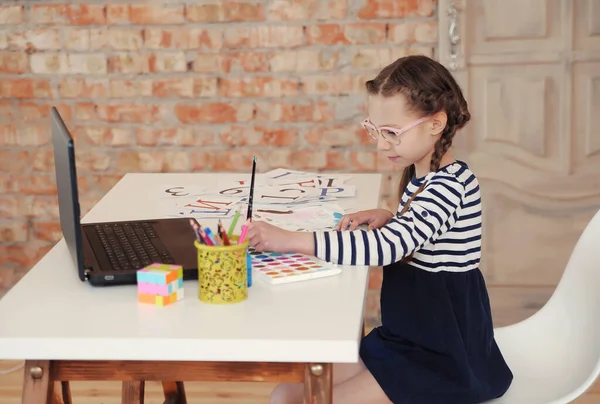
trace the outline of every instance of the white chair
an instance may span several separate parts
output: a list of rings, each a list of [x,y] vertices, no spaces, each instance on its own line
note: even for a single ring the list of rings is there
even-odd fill
[[[557,404],[568,403],[583,395],[594,383],[600,373],[600,210],[587,226],[577,243],[568,262],[566,269],[555,292],[544,307],[535,314],[522,322],[495,330],[497,341],[514,374],[514,381],[508,392],[501,398],[486,402],[490,404]]]

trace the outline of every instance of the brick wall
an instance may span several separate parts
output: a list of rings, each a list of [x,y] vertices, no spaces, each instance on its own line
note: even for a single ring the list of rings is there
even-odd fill
[[[169,1],[169,5],[131,3],[78,2],[74,4],[25,0],[14,2],[4,0],[0,8],[0,172],[0,297],[60,238],[48,120],[49,106],[56,105],[72,130],[77,145],[82,207],[84,214],[125,172],[214,171],[246,171],[253,153],[259,155],[261,171],[276,167],[357,172],[381,171],[387,175],[381,199],[390,203],[390,183],[395,187],[398,176],[384,159],[378,159],[375,148],[358,125],[364,114],[363,82],[398,56],[416,53],[433,56],[437,39],[436,0],[278,0],[226,2]],[[380,279],[377,272],[373,274],[370,315],[376,318],[376,302]]]

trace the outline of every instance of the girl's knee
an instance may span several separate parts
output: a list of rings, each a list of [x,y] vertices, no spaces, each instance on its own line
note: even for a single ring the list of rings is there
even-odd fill
[[[301,383],[281,383],[276,386],[272,392],[270,398],[270,404],[303,404],[304,400],[303,398],[304,394],[304,385]]]

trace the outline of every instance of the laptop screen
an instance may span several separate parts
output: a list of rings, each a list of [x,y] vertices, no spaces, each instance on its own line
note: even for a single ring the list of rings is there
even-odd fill
[[[73,264],[78,269],[80,280],[85,280],[83,264],[83,252],[80,222],[80,210],[79,205],[74,146],[73,140],[64,122],[54,106],[51,110],[52,130],[52,137],[56,180],[58,196],[59,211],[61,230],[69,251]]]

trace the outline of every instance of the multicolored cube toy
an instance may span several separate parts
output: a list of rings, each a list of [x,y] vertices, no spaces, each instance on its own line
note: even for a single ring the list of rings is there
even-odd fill
[[[138,301],[142,303],[154,304],[160,306],[165,306],[176,302],[184,298],[183,279],[183,271],[182,266],[158,263],[154,263],[137,271]]]

